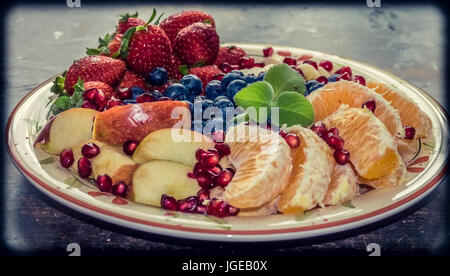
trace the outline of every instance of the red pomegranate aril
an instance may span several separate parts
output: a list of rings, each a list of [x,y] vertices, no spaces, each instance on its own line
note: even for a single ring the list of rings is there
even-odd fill
[[[168,97],[164,96],[161,97],[157,100],[160,101],[171,101],[172,99]]]
[[[319,64],[320,67],[324,68],[327,72],[331,72],[333,68],[333,66],[332,62],[325,60],[323,62],[322,60]]]
[[[300,145],[300,141],[299,137],[295,134],[292,133],[288,133],[284,138],[288,144],[291,148],[295,148],[299,146]]]
[[[84,145],[83,145],[81,149],[81,152],[83,156],[88,158],[92,158],[96,156],[100,153],[100,148],[94,143],[89,143]]]
[[[290,65],[297,65],[297,63],[296,59],[295,59],[291,57],[286,57],[283,59],[283,63]]]
[[[416,132],[414,127],[410,126],[406,126],[404,127],[405,135],[405,139],[411,140],[414,139],[415,135],[415,131]]]
[[[197,203],[198,202],[196,197],[194,196],[192,196],[187,198],[179,200],[177,203],[178,203],[178,210],[182,212],[191,213],[196,211]]]
[[[335,73],[341,75],[347,73],[348,73],[350,78],[352,77],[352,69],[348,66],[344,66],[342,67]]]
[[[94,99],[94,103],[99,107],[99,110],[102,110],[106,105],[109,99],[102,91],[100,91],[95,95]]]
[[[295,69],[303,78],[304,76],[304,74],[301,68],[297,67]]]
[[[330,133],[336,136],[339,136],[339,130],[335,127],[333,127],[329,129],[328,132],[329,133]]]
[[[105,107],[106,111],[107,110],[115,106],[118,106],[122,104],[122,101],[121,101],[117,99],[110,99],[107,103]]]
[[[242,69],[239,65],[235,64],[237,65],[232,65],[230,66],[232,70],[238,70]]]
[[[97,186],[100,191],[105,192],[111,192],[112,186],[112,179],[106,174],[102,174],[104,175],[98,175],[96,181]]]
[[[208,152],[200,161],[203,166],[208,167],[212,167],[216,166],[219,162],[219,158],[218,154],[212,153],[213,152]]]
[[[208,150],[208,154],[209,153],[215,154],[220,160],[220,155],[217,149],[213,148],[212,148]]]
[[[204,157],[209,153],[205,150],[200,148],[200,149],[197,150],[195,154],[196,158],[197,161],[201,161],[203,157]]]
[[[318,67],[317,63],[311,60],[307,60],[303,61],[303,64],[308,64],[312,66],[317,70],[318,70]]]
[[[189,178],[195,179],[195,174],[192,172],[188,172],[187,175],[188,179]]]
[[[213,176],[208,172],[200,172],[196,177],[197,182],[202,189],[209,189],[214,188],[215,184],[213,182]]]
[[[225,75],[224,73],[219,73],[215,74],[212,78],[212,80],[215,80],[222,81],[222,80]]]
[[[123,150],[126,154],[131,156],[137,148],[138,144],[136,141],[128,140],[130,141],[125,142],[123,146]]]
[[[326,141],[328,145],[334,149],[339,150],[339,149],[343,149],[344,145],[344,141],[340,136],[332,134],[333,133],[328,133],[327,138],[326,136]]]
[[[253,58],[247,57],[242,57],[239,61],[240,68],[243,69],[248,69],[252,68],[255,62]]]
[[[178,203],[175,198],[164,194],[161,196],[161,200],[160,204],[163,209],[171,210],[173,211],[177,211],[178,209]]]
[[[228,215],[229,205],[229,204],[222,200],[217,199],[213,199],[211,200],[210,200],[206,208],[207,214],[219,217],[225,217]]]
[[[275,50],[271,47],[268,47],[263,49],[263,53],[264,57],[269,57],[273,55],[274,51]]]
[[[215,143],[220,143],[225,141],[225,135],[224,131],[220,130],[216,131],[212,133],[212,138]]]
[[[265,63],[263,62],[255,62],[253,66],[253,67],[264,68],[265,67]]]
[[[144,93],[136,97],[136,101],[137,103],[152,102],[157,101],[157,99],[155,97],[148,93]]]
[[[97,88],[94,88],[84,91],[83,95],[83,99],[90,102],[93,102],[97,93],[99,92]]]
[[[226,170],[228,170],[232,173],[233,177],[235,174],[235,170],[231,168],[226,168]]]
[[[206,168],[199,162],[197,162],[194,166],[193,173],[196,178],[201,172],[206,172],[208,171],[207,168]]]
[[[203,189],[199,190],[197,194],[197,198],[199,202],[202,202],[206,200],[210,199],[210,190],[206,189]]]
[[[112,194],[119,196],[124,197],[126,196],[127,186],[125,182],[121,181],[118,181],[112,188]]]
[[[236,207],[230,205],[228,209],[228,216],[237,216],[240,211],[240,209]]]
[[[65,168],[69,168],[74,162],[74,157],[73,153],[71,149],[64,149],[60,154],[60,164]]]
[[[347,72],[344,73],[339,75],[336,80],[338,81],[343,80],[350,81],[352,80],[351,75]]]
[[[325,85],[326,84],[328,83],[328,79],[326,77],[322,76],[321,76],[317,78],[316,81]]]
[[[376,102],[373,100],[368,100],[363,103],[362,108],[366,108],[370,110],[373,114],[376,108]]]
[[[83,157],[79,159],[77,164],[78,166],[78,172],[80,176],[80,177],[85,178],[89,177],[91,175],[92,171],[91,161],[86,157]]]
[[[82,108],[86,108],[91,109],[98,110],[98,107],[94,104],[88,101],[83,101],[82,105],[81,106]]]
[[[219,65],[219,69],[223,71],[225,74],[231,72],[233,70],[231,66],[232,65],[230,65],[227,63],[223,63]]]
[[[346,165],[344,164],[348,163],[350,156],[350,154],[347,150],[343,149],[336,149],[334,153],[334,157],[337,164],[342,165]]]
[[[279,135],[283,138],[285,138],[286,137],[288,133],[285,131],[281,131],[283,130],[279,131]]]
[[[325,126],[322,122],[315,122],[311,128],[311,130],[315,132],[318,136],[324,139],[326,138],[328,132]]]
[[[130,99],[132,96],[132,94],[131,89],[127,88],[119,88],[117,92],[117,96],[122,100]]]
[[[206,209],[207,207],[203,205],[199,204],[197,204],[196,211],[197,214],[200,214],[207,215],[207,209]]]
[[[213,177],[217,177],[220,173],[222,170],[220,166],[221,165],[217,165],[217,166],[209,168],[207,170]]]
[[[215,146],[215,148],[218,152],[220,156],[221,157],[229,155],[231,152],[231,150],[228,144],[224,143],[216,143]]]
[[[355,75],[354,79],[352,80],[355,82],[360,84],[364,86],[366,85],[366,81],[364,77],[359,75]]]
[[[226,169],[220,172],[220,173],[215,180],[217,185],[224,188],[230,183],[233,177],[233,173],[230,171]]]

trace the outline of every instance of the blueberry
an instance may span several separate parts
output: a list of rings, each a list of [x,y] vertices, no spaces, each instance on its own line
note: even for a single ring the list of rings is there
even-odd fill
[[[136,100],[134,99],[127,99],[122,102],[125,104],[135,104],[136,102]]]
[[[228,86],[225,92],[226,96],[231,99],[233,99],[236,94],[245,87],[247,86],[247,83],[245,81],[241,80],[233,80]]]
[[[146,92],[141,88],[139,87],[133,87],[130,89],[132,94],[132,99],[135,99],[140,95]]]
[[[241,71],[237,70],[233,70],[229,73],[233,73],[242,76],[240,77],[244,77],[244,73]]]
[[[196,101],[202,101],[206,99],[206,97],[202,95],[198,95],[200,96],[196,96],[193,101],[195,102]]]
[[[263,81],[266,73],[264,72],[260,72],[257,77],[257,81]]]
[[[232,81],[237,80],[243,80],[243,77],[238,74],[234,73],[229,73],[225,75],[222,80],[222,88],[225,92],[227,88],[227,87]]]
[[[222,95],[223,96],[219,96],[214,99],[214,103],[215,103],[220,100],[223,99],[225,99],[229,101],[231,100],[226,96]]]
[[[339,75],[338,74],[334,74],[328,77],[328,82],[336,82]]]
[[[217,97],[223,94],[223,90],[222,87],[221,82],[217,80],[212,80],[214,81],[209,82],[205,89],[205,94],[207,99],[213,100]]]
[[[158,99],[163,96],[162,95],[158,90],[153,90],[148,93],[153,96],[157,99]]]
[[[168,79],[168,75],[167,70],[163,67],[156,67],[156,68],[149,72],[148,79],[149,83],[152,85],[156,86],[160,86],[166,83]]]
[[[314,91],[324,86],[324,84],[320,83],[315,80],[311,80],[311,81],[306,82],[305,87],[306,85],[306,89],[305,96],[306,96],[310,94]]]
[[[211,100],[207,99],[203,101],[202,102],[202,109],[204,112],[207,108],[212,107],[214,106],[214,102]]]
[[[175,83],[171,85],[165,90],[165,96],[166,96],[174,100],[179,100],[181,101],[190,99],[190,94],[188,90],[182,85],[177,83]]]
[[[258,77],[253,74],[248,74],[250,75],[246,75],[244,78],[244,81],[248,84],[254,83],[254,82],[258,81]]]
[[[200,94],[202,91],[203,85],[201,80],[197,76],[190,74],[189,75],[185,75],[181,80],[181,84],[187,89],[193,98]]]
[[[214,105],[221,109],[222,115],[223,117],[228,119],[227,112],[227,108],[234,108],[234,104],[228,99],[220,99],[214,103]]]

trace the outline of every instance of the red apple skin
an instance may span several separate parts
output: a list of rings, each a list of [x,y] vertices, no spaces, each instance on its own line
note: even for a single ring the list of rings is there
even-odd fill
[[[50,133],[51,126],[56,116],[55,116],[51,118],[40,132],[37,137],[34,143],[35,148],[36,147],[39,147],[39,145],[47,143],[49,141]]]
[[[113,145],[121,145],[130,140],[139,142],[143,139],[150,133],[159,129],[176,127],[180,128],[182,126],[190,129],[191,119],[189,106],[186,102],[174,101],[161,101],[159,102],[150,102],[120,106],[98,113],[95,118],[93,130],[93,135],[94,139]],[[177,108],[183,114],[182,118],[172,118],[172,112]]]

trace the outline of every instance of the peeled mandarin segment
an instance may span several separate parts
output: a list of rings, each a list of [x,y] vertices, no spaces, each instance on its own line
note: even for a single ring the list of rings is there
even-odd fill
[[[288,132],[296,134],[300,140],[300,146],[292,150],[292,159],[293,167],[288,187],[281,193],[278,209],[285,214],[298,213],[314,208],[318,204],[322,202],[328,189],[332,173],[335,163],[330,147],[315,133],[309,129],[303,128],[299,126],[294,126],[287,129]]]
[[[381,178],[373,180],[366,179],[362,177],[358,176],[358,183],[360,183],[368,185],[374,188],[388,188],[403,184],[406,180],[406,167],[404,163],[403,162],[399,162],[399,167],[391,173]]]
[[[358,108],[362,108],[364,102],[370,100],[374,100],[376,103],[375,115],[385,124],[391,135],[403,136],[403,129],[399,114],[383,97],[366,87],[354,82],[341,80],[341,81],[330,83],[319,89],[307,96],[307,98],[313,106],[314,110],[314,115],[315,121],[321,121],[337,110],[341,104],[345,104],[351,107]]]
[[[223,196],[224,200],[233,206],[241,209],[258,207],[272,200],[279,195],[282,190],[287,186],[292,167],[290,152],[290,148],[286,142],[278,133],[255,126],[241,124],[230,128],[227,132],[225,141],[230,147],[231,153],[228,157],[228,161],[237,170],[232,180],[226,188]]]
[[[369,179],[377,179],[389,174],[400,166],[401,160],[398,154],[394,139],[390,134],[384,124],[367,109],[355,108],[350,108],[343,104],[335,113],[323,120],[323,122],[327,128],[335,127],[339,129],[339,135],[345,140],[344,148],[350,152],[350,160],[358,174],[363,177]]]
[[[398,151],[405,164],[407,164],[412,161],[412,159],[417,153],[419,149],[419,146],[420,142],[418,139],[408,140],[396,137],[395,136],[395,141],[397,145],[398,149]]]
[[[415,102],[402,92],[390,89],[387,85],[369,80],[366,86],[379,94],[391,104],[393,108],[397,110],[400,116],[401,121],[404,126],[411,126],[415,128],[417,138],[422,138],[426,137],[431,130],[432,125],[430,120],[428,116],[423,112]]]
[[[331,177],[331,181],[323,202],[326,205],[336,205],[352,199],[358,195],[359,191],[357,181],[357,177],[351,165],[347,163],[344,165],[340,165],[336,164]]]

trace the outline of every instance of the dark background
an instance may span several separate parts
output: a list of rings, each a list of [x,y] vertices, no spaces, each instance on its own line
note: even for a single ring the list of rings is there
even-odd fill
[[[202,3],[180,2],[123,2],[119,5],[108,2],[81,1],[83,7],[70,9],[66,7],[65,0],[36,4],[14,3],[4,7],[3,13],[1,83],[3,96],[0,100],[3,110],[2,125],[4,129],[8,116],[16,104],[33,88],[50,77],[68,68],[73,60],[84,56],[85,47],[95,47],[98,36],[113,31],[120,13],[138,11],[144,19],[150,15],[153,7],[167,15],[181,11],[195,9],[207,12],[213,15],[222,42],[266,43],[300,47],[344,56],[376,66],[391,72],[421,87],[444,105],[446,97],[446,43],[447,31],[446,8],[438,2],[425,2],[421,4],[381,1],[382,8],[368,8],[365,1],[352,1],[341,4],[330,2],[314,4],[291,1],[287,3],[225,2]],[[73,241],[81,245],[82,254],[105,255],[212,255],[333,255],[348,254],[367,255],[366,246],[370,243],[380,243],[382,255],[393,254],[447,254],[449,239],[447,189],[444,183],[424,202],[415,208],[388,221],[352,232],[304,242],[275,243],[262,246],[242,245],[209,244],[170,239],[133,232],[95,221],[66,209],[47,198],[34,188],[13,165],[2,143],[1,216],[2,253],[24,255],[50,254],[67,255],[66,246]]]

